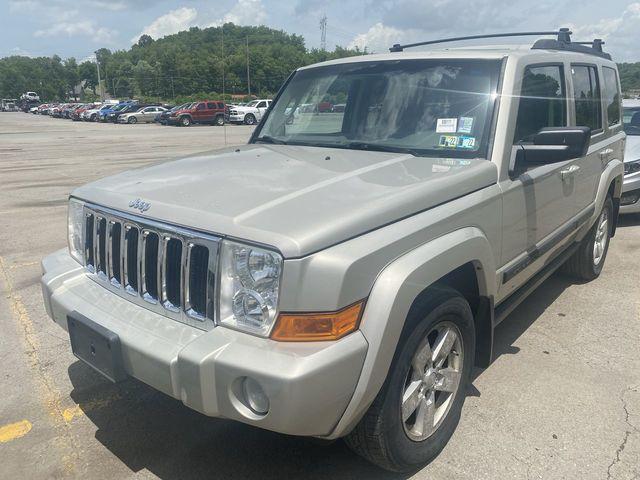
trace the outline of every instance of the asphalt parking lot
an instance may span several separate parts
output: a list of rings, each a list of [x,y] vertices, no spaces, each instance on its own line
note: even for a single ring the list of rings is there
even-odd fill
[[[66,245],[66,200],[71,189],[98,177],[178,156],[221,147],[246,142],[252,128],[243,126],[174,128],[154,125],[110,125],[78,123],[19,113],[0,113],[0,412],[0,478],[79,478],[102,479],[141,478],[182,479],[306,478],[321,479],[508,479],[638,479],[640,473],[640,217],[624,218],[610,249],[603,275],[591,284],[576,284],[556,273],[502,323],[497,332],[495,363],[488,369],[476,372],[459,427],[445,451],[430,465],[411,476],[390,474],[374,467],[352,454],[341,441],[326,446],[314,441],[275,434],[225,420],[205,417],[136,381],[115,385],[108,383],[71,355],[67,335],[45,315],[39,283],[41,257]]]

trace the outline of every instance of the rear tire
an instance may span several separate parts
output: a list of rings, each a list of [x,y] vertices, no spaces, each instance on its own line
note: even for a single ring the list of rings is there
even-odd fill
[[[369,461],[387,470],[399,472],[411,471],[433,460],[444,448],[457,426],[471,376],[475,352],[475,333],[473,315],[467,301],[455,290],[448,288],[434,288],[423,300],[413,307],[408,317],[385,383],[375,400],[358,425],[345,439],[348,446]],[[448,350],[442,345],[449,345]]]
[[[613,223],[613,203],[611,197],[607,197],[601,212],[595,223],[583,240],[581,241],[577,251],[571,256],[563,266],[562,271],[567,274],[580,280],[589,281],[593,280],[599,276],[603,268],[610,243],[611,230]]]
[[[221,115],[217,115],[219,116],[216,116],[214,123],[217,126],[224,126],[224,117]]]

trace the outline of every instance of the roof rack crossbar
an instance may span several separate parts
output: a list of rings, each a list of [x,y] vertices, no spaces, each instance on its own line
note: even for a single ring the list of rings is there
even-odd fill
[[[592,41],[588,41],[572,42],[573,43],[581,45],[587,45],[599,52],[603,52],[603,48],[601,47],[606,43],[601,39],[596,38]]]
[[[562,28],[557,31],[520,32],[503,33],[495,34],[488,34],[458,37],[454,37],[436,40],[426,41],[403,45],[399,44],[395,44],[390,48],[390,52],[401,52],[406,48],[435,44],[470,40],[490,38],[512,37],[523,36],[538,36],[557,35],[558,42],[570,42],[570,35],[573,33],[567,28]]]

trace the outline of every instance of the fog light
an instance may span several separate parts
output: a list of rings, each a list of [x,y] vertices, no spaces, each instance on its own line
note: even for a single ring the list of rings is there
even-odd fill
[[[248,377],[243,380],[243,390],[244,396],[248,405],[253,412],[260,415],[263,415],[267,413],[269,409],[269,399],[258,382],[251,378]]]

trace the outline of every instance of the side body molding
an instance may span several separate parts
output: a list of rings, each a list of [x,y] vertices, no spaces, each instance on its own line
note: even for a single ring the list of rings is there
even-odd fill
[[[337,438],[349,432],[362,417],[377,395],[385,380],[395,352],[407,315],[414,300],[426,288],[448,273],[471,261],[475,267],[480,295],[492,298],[496,292],[496,271],[495,262],[490,244],[481,230],[475,227],[467,227],[449,233],[420,246],[400,257],[385,267],[373,285],[361,323],[361,330],[369,345],[361,374],[353,396],[342,418],[328,438]]]

